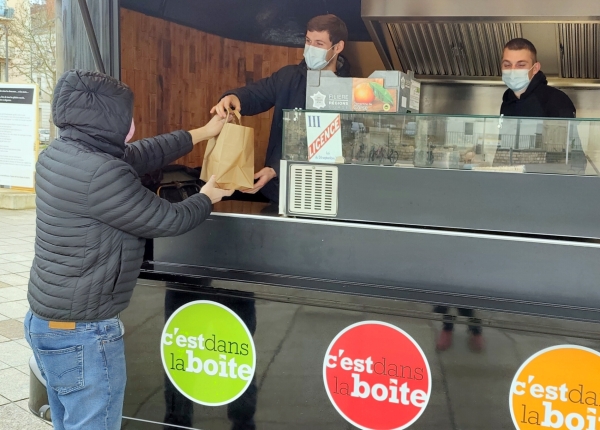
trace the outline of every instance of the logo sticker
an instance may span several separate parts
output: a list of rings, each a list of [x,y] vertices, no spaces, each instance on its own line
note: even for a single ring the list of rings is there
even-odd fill
[[[513,423],[518,430],[538,430],[543,428],[573,430],[591,430],[600,429],[600,354],[596,351],[583,347],[571,345],[561,345],[545,349],[531,356],[518,370],[511,385],[509,405]]]
[[[321,109],[326,107],[326,97],[323,93],[318,92],[311,96],[310,97],[312,98],[313,102],[313,108],[317,109]]]
[[[431,392],[431,374],[428,362],[422,350],[412,337],[402,330],[390,324],[376,321],[366,321],[349,326],[340,332],[331,343],[326,353],[323,368],[325,389],[334,407],[351,424],[363,430],[399,430],[407,428],[417,420],[426,408]]]
[[[256,364],[255,348],[251,334],[239,316],[228,308],[218,303],[207,301],[193,301],[179,308],[171,315],[164,327],[161,340],[161,356],[164,369],[173,384],[181,393],[194,402],[208,406],[218,406],[230,403],[242,395],[250,384],[255,372]]]

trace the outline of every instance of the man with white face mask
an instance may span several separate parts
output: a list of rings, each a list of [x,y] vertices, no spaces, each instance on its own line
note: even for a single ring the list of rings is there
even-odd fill
[[[537,59],[537,51],[534,45],[526,39],[518,38],[509,41],[505,46],[502,61],[502,78],[508,89],[504,94],[500,113],[506,116],[535,117],[575,118],[576,110],[570,98],[563,92],[555,88],[548,86],[548,82]]]
[[[336,16],[331,14],[313,17],[307,25],[304,59],[299,65],[287,65],[269,77],[250,83],[244,87],[226,92],[216,106],[210,111],[225,119],[227,106],[240,111],[242,115],[249,116],[259,114],[275,107],[264,168],[254,175],[256,182],[254,188],[246,192],[254,194],[259,191],[273,203],[279,203],[279,166],[282,154],[283,109],[305,108],[307,70],[330,70],[342,77],[350,76],[348,63],[341,55],[348,37],[348,33],[345,23]]]

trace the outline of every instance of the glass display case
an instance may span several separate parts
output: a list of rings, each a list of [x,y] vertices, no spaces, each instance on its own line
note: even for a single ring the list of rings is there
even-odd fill
[[[465,116],[418,114],[362,113],[346,113],[300,110],[288,110],[284,112],[283,159],[290,161],[303,161],[386,166],[473,170],[598,176],[600,165],[600,119],[578,119],[524,118],[497,116]],[[331,153],[329,158],[320,156],[323,149]]]

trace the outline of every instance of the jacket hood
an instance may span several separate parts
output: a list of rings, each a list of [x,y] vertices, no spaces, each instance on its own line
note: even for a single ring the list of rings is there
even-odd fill
[[[97,72],[78,70],[70,70],[62,75],[55,88],[52,104],[53,122],[60,130],[60,136],[83,142],[112,155],[119,158],[123,156],[125,148],[125,140],[131,125],[133,109],[133,94],[128,86],[109,76]]]
[[[520,99],[525,99],[531,94],[536,91],[537,88],[542,85],[547,85],[548,83],[547,79],[544,73],[540,70],[534,75],[525,92],[521,94]],[[506,102],[514,101],[519,99],[512,90],[508,89],[504,94],[503,101]]]

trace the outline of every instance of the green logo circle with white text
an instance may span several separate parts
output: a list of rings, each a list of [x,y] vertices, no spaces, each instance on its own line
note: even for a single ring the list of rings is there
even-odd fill
[[[250,332],[238,315],[228,308],[218,303],[209,301],[195,301],[186,304],[175,311],[165,324],[161,339],[161,357],[165,371],[173,384],[184,396],[197,403],[208,406],[218,406],[230,403],[240,397],[249,386],[254,375],[256,366],[255,346]]]

